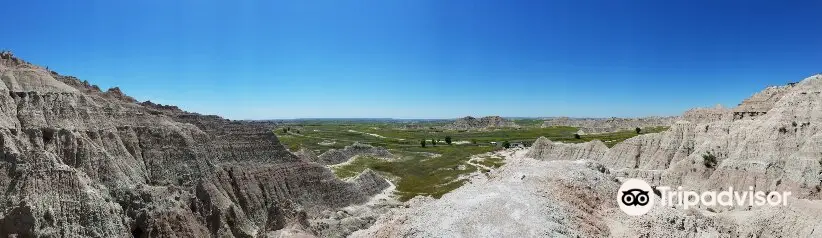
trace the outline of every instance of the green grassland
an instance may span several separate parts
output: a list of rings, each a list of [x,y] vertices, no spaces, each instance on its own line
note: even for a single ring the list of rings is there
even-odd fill
[[[293,151],[305,148],[318,155],[330,149],[342,148],[355,142],[363,143],[386,148],[399,158],[389,160],[367,157],[358,157],[347,163],[331,167],[339,178],[352,177],[369,168],[390,178],[397,187],[396,194],[403,201],[419,195],[428,195],[437,198],[465,183],[465,176],[481,169],[467,162],[472,155],[483,154],[500,148],[490,145],[490,141],[499,144],[503,141],[531,143],[542,135],[554,141],[575,143],[596,140],[600,140],[610,147],[619,142],[637,135],[635,131],[630,131],[584,136],[576,140],[574,135],[578,130],[572,127],[559,127],[539,128],[540,123],[530,121],[521,128],[516,128],[481,131],[452,131],[436,129],[436,125],[443,122],[428,122],[430,126],[421,126],[422,129],[403,129],[402,124],[365,121],[326,121],[319,120],[294,122],[282,126],[274,130],[280,141]],[[489,168],[497,168],[504,164],[503,159],[489,157],[474,162]],[[659,132],[667,128],[643,128],[643,133]],[[449,135],[454,143],[446,145],[443,139]],[[431,138],[439,141],[436,146],[431,144]],[[420,142],[426,139],[426,147],[421,147]]]

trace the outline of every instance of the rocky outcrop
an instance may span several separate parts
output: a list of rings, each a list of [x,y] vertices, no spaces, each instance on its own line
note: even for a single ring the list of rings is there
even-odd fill
[[[596,140],[584,143],[571,143],[553,142],[544,137],[540,137],[531,146],[526,156],[530,158],[539,158],[549,160],[554,158],[568,160],[566,159],[577,160],[602,157],[608,149],[608,148],[602,141]]]
[[[791,83],[784,86],[775,86],[769,87],[762,91],[746,99],[735,108],[733,110],[734,120],[747,119],[752,119],[765,114],[788,92],[797,84],[795,83]]]
[[[351,179],[351,180],[361,192],[363,194],[376,194],[390,186],[387,180],[378,175],[377,173],[370,169],[367,169],[355,177]]]
[[[284,148],[265,122],[240,122],[186,112],[172,106],[136,102],[116,88],[103,92],[97,87],[73,77],[63,76],[19,59],[5,52],[0,54],[0,142],[2,149],[0,164],[0,185],[5,191],[0,197],[0,236],[126,237],[183,237],[236,236],[249,237],[268,234],[283,229],[299,229],[304,220],[326,209],[346,206],[364,202],[382,186],[373,175],[364,181],[345,182],[336,179],[330,170],[321,165],[302,161]]]
[[[301,148],[301,149],[295,152],[292,153],[299,158],[304,161],[311,162],[315,162],[319,161],[319,157],[312,152],[312,151],[305,148]]]
[[[654,117],[632,118],[576,118],[560,117],[547,119],[543,122],[542,127],[564,126],[580,128],[580,134],[592,134],[605,133],[629,130],[633,130],[639,128],[669,126],[681,118],[677,117]]]
[[[721,105],[718,105],[712,108],[694,108],[684,112],[682,119],[683,120],[698,124],[705,123],[715,122],[720,121],[733,121],[733,110],[726,108]]]
[[[353,144],[342,149],[331,149],[320,155],[315,162],[326,165],[332,165],[342,163],[348,161],[356,156],[369,156],[381,158],[392,158],[394,157],[389,151],[384,148],[380,147],[375,147],[370,145],[358,143]]]
[[[503,128],[514,128],[519,127],[513,121],[497,116],[489,116],[483,117],[478,119],[470,116],[466,116],[466,117],[458,119],[451,124],[442,127],[445,129],[452,130],[478,130],[482,129]]]
[[[746,100],[737,108],[731,110],[720,108],[691,110],[684,116],[685,120],[675,123],[668,131],[637,136],[609,148],[602,157],[592,156],[588,158],[598,161],[626,176],[639,177],[661,184],[709,189],[732,186],[737,187],[753,186],[762,190],[790,191],[802,198],[816,199],[820,197],[822,163],[820,150],[822,143],[818,138],[822,135],[822,116],[819,112],[822,107],[822,75],[815,75],[800,82],[780,87],[770,87]],[[575,152],[532,152],[533,157],[550,160],[579,159],[574,153],[585,153],[586,149],[581,147]],[[703,155],[713,155],[718,162],[716,166],[705,166]],[[745,112],[743,117],[738,112]]]

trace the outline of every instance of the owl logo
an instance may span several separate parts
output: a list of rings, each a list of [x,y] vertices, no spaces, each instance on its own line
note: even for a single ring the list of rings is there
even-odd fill
[[[646,191],[639,189],[630,189],[632,190],[624,191],[622,195],[621,200],[626,206],[643,206],[647,205],[650,199],[648,193],[650,191]]]
[[[630,216],[640,216],[649,212],[654,206],[655,195],[649,191],[653,191],[651,186],[646,182],[640,179],[626,179],[615,195],[616,202],[620,209]]]

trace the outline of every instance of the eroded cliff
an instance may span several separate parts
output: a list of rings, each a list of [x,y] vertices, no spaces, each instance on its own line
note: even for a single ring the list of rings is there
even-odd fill
[[[758,189],[773,191],[792,191],[801,198],[820,198],[822,163],[822,107],[822,75],[815,75],[800,82],[778,87],[770,87],[742,102],[738,107],[731,109],[718,108],[696,109],[686,112],[682,120],[672,125],[668,131],[637,136],[620,143],[605,151],[602,156],[590,156],[589,159],[596,160],[626,176],[639,177],[665,185],[708,189],[731,186],[738,187],[753,186]],[[545,149],[560,145],[535,145],[531,153],[534,158],[553,160],[580,159],[574,154],[587,153],[589,146],[575,146],[576,151],[553,152]],[[716,165],[704,160],[709,154],[716,158]]]
[[[0,185],[5,191],[0,197],[0,236],[16,235],[20,236],[107,237],[147,236],[158,237],[260,236],[285,228],[301,227],[307,218],[323,210],[364,202],[387,182],[369,175],[360,180],[349,182],[340,181],[324,166],[303,161],[287,151],[270,130],[271,126],[265,123],[240,122],[186,112],[172,106],[159,105],[149,102],[139,103],[116,88],[103,92],[97,87],[69,76],[64,76],[24,61],[4,51],[0,56],[0,140],[3,154],[0,163]]]

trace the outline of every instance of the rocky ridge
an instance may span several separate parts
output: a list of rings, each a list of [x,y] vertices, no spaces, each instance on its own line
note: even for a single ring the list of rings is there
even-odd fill
[[[33,237],[38,236],[91,237],[254,237],[278,234],[282,229],[310,235],[314,233],[307,221],[325,211],[365,202],[388,182],[383,179],[367,174],[354,181],[340,181],[323,165],[303,161],[286,150],[271,131],[271,125],[264,123],[231,121],[215,116],[207,116],[183,111],[173,106],[160,105],[149,102],[139,103],[116,88],[102,91],[98,87],[70,76],[64,76],[24,61],[5,51],[0,56],[0,139],[3,155],[0,161],[0,184],[5,191],[0,197],[0,236]]]
[[[547,119],[543,122],[542,127],[563,126],[576,127],[580,129],[580,134],[593,134],[614,132],[628,130],[633,130],[639,128],[669,126],[681,118],[679,117],[654,117],[632,118],[577,118],[560,117]]]
[[[499,128],[514,128],[519,127],[513,121],[503,118],[499,116],[488,116],[480,118],[476,118],[469,116],[458,119],[451,124],[442,127],[445,129],[450,130],[477,130]]]
[[[597,147],[580,145],[575,153],[602,154],[588,159],[599,161],[614,170],[628,175],[641,177],[664,184],[710,189],[721,185],[739,187],[753,186],[773,191],[790,190],[804,198],[820,198],[820,181],[822,145],[816,138],[822,135],[822,94],[822,76],[816,75],[797,83],[779,87],[770,87],[746,100],[734,109],[715,108],[711,109],[697,109],[686,112],[684,119],[672,125],[670,129],[664,132],[636,136],[605,150],[587,149]],[[536,150],[530,152],[536,159],[578,159],[561,153],[541,152],[540,146],[535,146]],[[718,165],[711,168],[705,166],[703,156],[709,153],[717,157]]]

